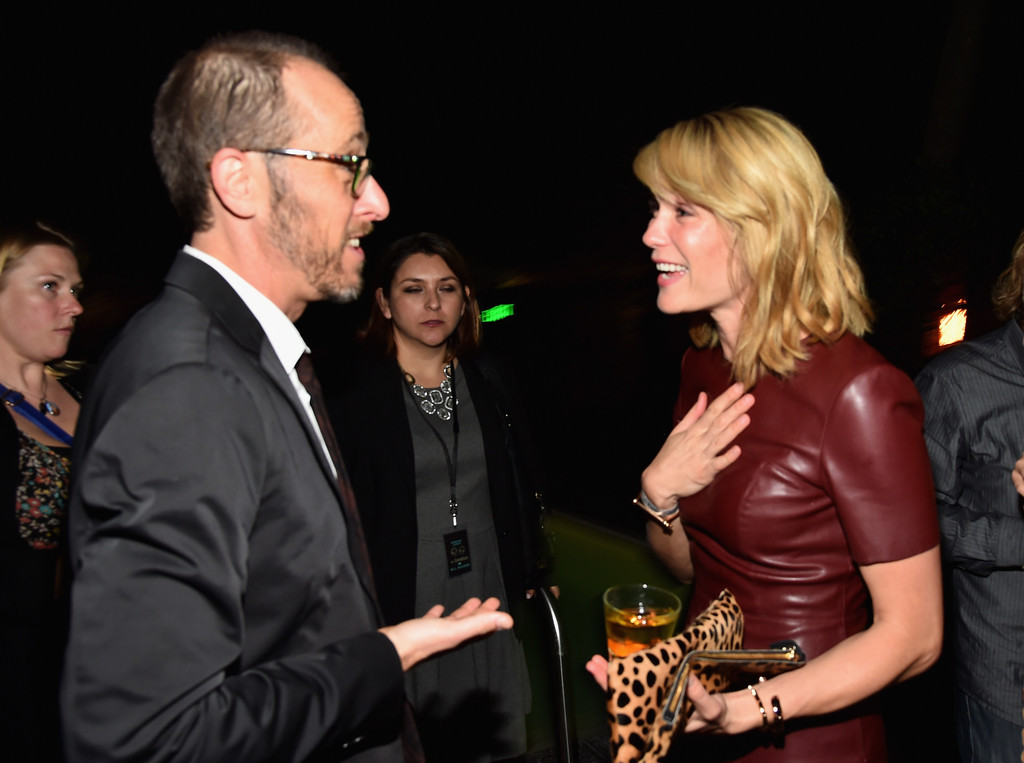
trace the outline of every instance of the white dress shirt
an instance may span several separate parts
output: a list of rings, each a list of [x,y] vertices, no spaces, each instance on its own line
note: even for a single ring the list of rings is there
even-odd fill
[[[336,469],[311,406],[311,398],[297,375],[296,364],[301,356],[310,350],[291,320],[267,297],[220,260],[190,245],[185,245],[182,251],[206,264],[222,276],[238,295],[259,322],[304,408],[334,474],[337,478]]]

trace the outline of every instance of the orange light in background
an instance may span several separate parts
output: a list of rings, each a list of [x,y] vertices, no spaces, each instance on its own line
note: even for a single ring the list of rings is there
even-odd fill
[[[966,307],[959,307],[942,315],[939,321],[938,336],[938,346],[946,346],[963,341],[965,335],[967,314]],[[965,300],[958,300],[957,305],[966,305]]]

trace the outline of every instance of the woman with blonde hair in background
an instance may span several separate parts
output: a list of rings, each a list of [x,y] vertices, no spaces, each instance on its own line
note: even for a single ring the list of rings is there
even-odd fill
[[[37,222],[28,226],[0,226],[0,393],[6,413],[0,415],[0,573],[0,734],[6,760],[59,761],[61,756],[57,714],[57,693],[66,629],[67,582],[64,571],[65,513],[68,497],[70,448],[79,412],[80,395],[66,369],[57,363],[65,354],[82,307],[79,301],[81,279],[73,244],[66,236]]]

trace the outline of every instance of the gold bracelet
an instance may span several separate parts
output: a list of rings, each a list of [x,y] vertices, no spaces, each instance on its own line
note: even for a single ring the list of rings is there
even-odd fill
[[[666,529],[671,529],[671,522],[679,516],[679,509],[678,504],[669,509],[664,510],[660,509],[647,497],[645,493],[641,490],[639,494],[632,502],[632,503],[645,511],[651,518],[656,520]]]
[[[765,732],[769,731],[769,725],[766,711],[762,703],[756,690],[753,685],[748,685],[747,688],[751,693],[758,705],[762,723],[762,728]]]

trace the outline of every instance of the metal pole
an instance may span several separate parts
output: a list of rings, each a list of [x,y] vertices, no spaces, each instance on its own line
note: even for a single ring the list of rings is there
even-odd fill
[[[542,586],[538,590],[551,623],[556,666],[555,677],[557,684],[556,733],[558,740],[559,760],[563,763],[577,763],[579,759],[575,736],[575,724],[572,699],[571,685],[568,672],[568,651],[567,642],[557,609],[555,598],[548,588]]]

